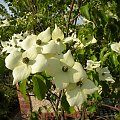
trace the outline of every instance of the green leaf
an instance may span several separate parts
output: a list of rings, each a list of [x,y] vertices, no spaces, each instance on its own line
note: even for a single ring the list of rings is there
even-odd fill
[[[112,55],[112,59],[113,63],[115,66],[116,67],[117,67],[119,63],[118,60],[118,55],[114,53]]]
[[[69,113],[74,113],[75,112],[74,107],[71,107],[68,102],[65,95],[63,95],[61,100],[61,104],[64,110]]]
[[[24,98],[26,99],[26,80],[24,80],[20,82],[19,87],[20,90]]]
[[[100,60],[102,60],[104,55],[107,50],[107,47],[105,47],[101,50],[100,55]]]
[[[106,60],[111,54],[111,52],[107,52],[103,57],[102,61],[105,62],[103,61],[107,61]]]
[[[87,3],[86,5],[81,7],[80,10],[80,11],[82,15],[83,16],[89,20],[90,20],[89,7]]]
[[[92,55],[91,58],[91,60],[96,61],[97,61],[97,57],[94,55]]]
[[[94,113],[92,112],[96,112],[96,106],[94,105],[89,107],[88,107],[87,111],[88,109],[88,111]]]
[[[1,57],[0,60],[0,74],[3,74],[5,69],[5,64],[3,59]]]
[[[33,85],[33,91],[36,97],[40,100],[44,99],[45,98],[45,94],[47,90],[46,87],[46,86],[43,80],[41,79],[44,79],[40,76],[37,75],[32,77]]]

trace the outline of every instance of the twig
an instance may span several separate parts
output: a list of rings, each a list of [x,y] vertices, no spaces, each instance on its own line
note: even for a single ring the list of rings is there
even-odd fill
[[[71,15],[73,8],[73,7],[75,0],[72,0],[70,7],[69,18],[68,18],[67,31],[67,35],[68,37],[69,27],[69,26]]]
[[[96,120],[102,120],[100,119],[107,120],[106,118],[99,116],[95,116],[97,117]]]
[[[78,18],[79,15],[80,17],[80,13],[79,13],[74,17],[76,18],[74,18],[69,22],[74,23],[72,22]]]
[[[56,94],[52,93],[49,89],[48,92],[53,95],[57,98],[59,99],[59,98]]]
[[[33,110],[31,98],[29,94],[30,93],[26,93],[26,94],[28,97],[30,105],[30,111],[32,114],[32,108]]]
[[[77,12],[79,16],[80,14],[80,8],[82,4],[82,0],[78,0],[78,9]],[[76,25],[76,24],[78,16],[77,16],[75,20],[75,27]]]
[[[120,109],[117,108],[109,105],[103,104],[101,105],[107,107],[108,107],[115,110],[120,111]]]
[[[59,94],[59,98],[58,96],[59,99],[57,99],[56,108],[57,109],[58,109],[59,103],[61,99],[62,91],[62,89]]]
[[[84,104],[83,103],[82,115],[81,116],[81,120],[85,120],[85,115],[86,109]]]
[[[47,96],[47,100],[49,100],[55,113],[56,113],[55,105],[51,100],[50,96],[48,94]]]

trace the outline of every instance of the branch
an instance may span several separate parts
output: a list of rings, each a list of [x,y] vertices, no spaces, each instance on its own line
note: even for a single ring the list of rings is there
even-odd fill
[[[77,12],[79,16],[80,14],[80,8],[82,4],[82,0],[78,0],[78,9]],[[75,20],[75,27],[76,25],[76,24],[78,16],[77,16]]]
[[[68,37],[69,27],[69,26],[71,15],[73,8],[73,7],[75,0],[72,0],[70,7],[69,18],[68,18],[67,31],[67,35]]]
[[[109,105],[103,104],[101,105],[107,107],[108,107],[114,110],[120,111],[120,109]]]

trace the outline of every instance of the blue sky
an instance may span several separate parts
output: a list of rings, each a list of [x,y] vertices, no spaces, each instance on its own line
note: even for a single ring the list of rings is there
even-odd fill
[[[8,4],[5,3],[4,0],[0,0],[0,4],[4,5],[8,12],[9,13],[11,14],[11,11],[9,9]]]
[[[9,14],[12,14],[10,10],[9,9],[8,4],[5,3],[4,0],[0,0],[0,4],[4,5],[7,10]],[[80,18],[80,16],[77,20],[77,25],[84,23],[83,22]]]

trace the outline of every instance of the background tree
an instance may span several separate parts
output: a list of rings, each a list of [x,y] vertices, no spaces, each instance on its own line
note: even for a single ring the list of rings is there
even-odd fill
[[[85,68],[86,64],[87,59],[88,60],[101,61],[101,67],[106,67],[107,65],[116,83],[110,84],[103,81],[102,82],[98,80],[98,76],[95,71],[87,71],[88,77],[94,81],[98,85],[102,85],[102,92],[100,96],[97,92],[91,97],[90,95],[89,99],[95,101],[91,109],[97,106],[98,102],[106,97],[111,99],[111,101],[115,104],[117,103],[116,99],[120,98],[120,88],[119,90],[120,82],[120,57],[118,54],[111,51],[110,45],[115,42],[119,42],[120,38],[120,4],[119,0],[5,0],[9,7],[13,15],[9,15],[4,6],[0,4],[0,13],[2,17],[0,19],[9,19],[10,25],[5,27],[1,27],[0,30],[1,37],[0,40],[6,41],[11,38],[14,33],[19,33],[23,32],[28,31],[35,34],[38,34],[49,26],[50,26],[53,31],[55,23],[58,25],[65,34],[65,37],[69,36],[73,33],[76,32],[77,37],[85,44],[89,41],[89,36],[93,36],[97,39],[97,43],[88,45],[83,49],[74,49],[71,44],[66,47],[71,50],[76,61],[79,61]],[[81,16],[86,18],[89,22],[89,24],[80,25],[79,23],[81,18]],[[64,105],[63,105],[65,107],[69,107]]]

